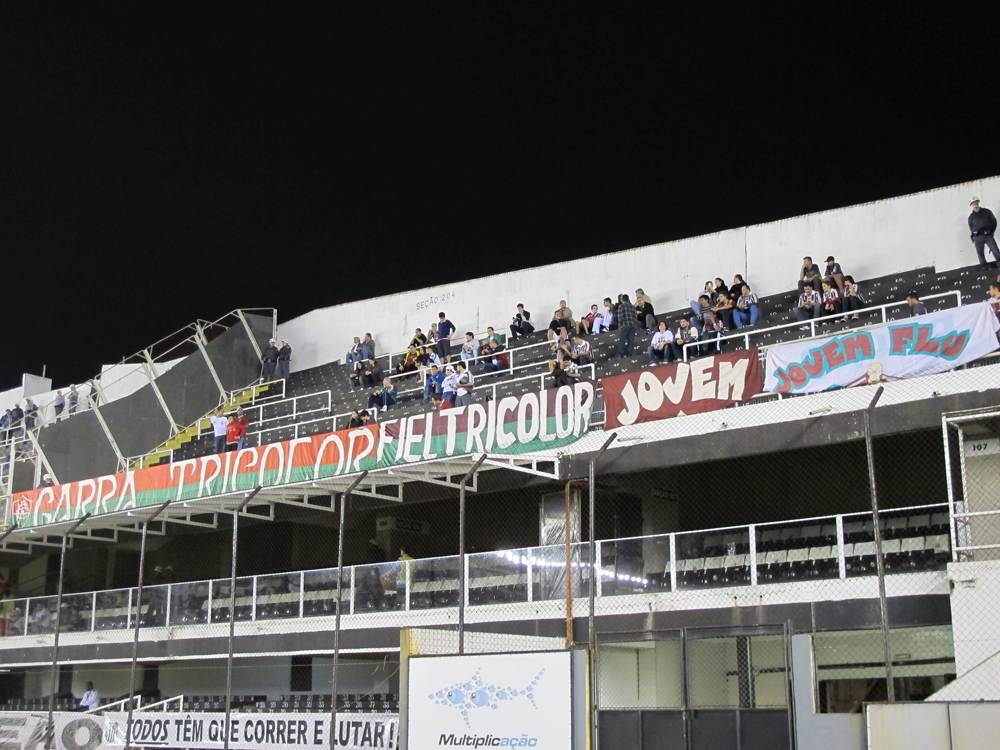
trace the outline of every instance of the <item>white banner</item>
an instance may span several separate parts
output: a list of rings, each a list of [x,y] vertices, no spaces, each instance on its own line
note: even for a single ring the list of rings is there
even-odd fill
[[[6,750],[45,750],[48,721],[47,711],[18,711],[16,712],[0,712],[0,746]],[[102,745],[104,725],[103,717],[87,714],[67,712],[55,712],[53,717],[57,750],[98,750]]]
[[[1000,326],[991,305],[985,302],[950,309],[823,338],[775,346],[767,350],[765,391],[784,393],[809,393],[896,380],[944,372],[988,354],[998,348],[996,332]]]
[[[527,747],[548,750],[570,750],[572,741],[571,680],[570,652],[557,652],[491,655],[415,657],[409,663],[407,750],[427,750],[445,747]]]

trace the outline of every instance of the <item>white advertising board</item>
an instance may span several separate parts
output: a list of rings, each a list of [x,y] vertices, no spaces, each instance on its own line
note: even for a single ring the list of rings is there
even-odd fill
[[[572,750],[572,689],[571,653],[558,652],[461,656],[433,656],[412,658],[409,663],[407,750],[427,750],[445,747],[486,748],[503,747],[528,747],[543,750]]]

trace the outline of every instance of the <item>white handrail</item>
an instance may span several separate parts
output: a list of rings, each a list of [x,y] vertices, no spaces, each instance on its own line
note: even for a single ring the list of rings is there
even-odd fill
[[[488,388],[492,388],[492,398],[496,399],[496,390],[498,386],[521,381],[539,379],[540,386],[540,390],[544,390],[544,379],[551,376],[551,372],[545,372],[536,374],[525,376],[504,381],[501,383],[492,383],[480,386],[475,384],[472,391]],[[580,367],[577,370],[584,370],[590,368],[591,372],[590,377],[592,381],[596,380],[596,363],[590,363]],[[542,363],[532,363],[534,364],[521,366],[523,367],[536,366]]]
[[[167,711],[166,706],[171,703],[177,702],[179,704],[178,711],[182,710],[183,708],[184,695],[182,694],[169,698],[165,699],[137,708],[136,711],[140,712],[144,712],[156,710],[160,706],[164,706],[164,711]]]
[[[794,328],[800,328],[808,323],[811,335],[798,341],[806,340],[817,337],[816,328],[818,323],[833,322],[839,317],[843,317],[843,312],[840,316],[830,315],[818,319],[814,318],[808,321],[797,321],[741,333],[735,333],[714,338],[708,338],[683,345],[683,361],[688,361],[688,350],[693,347],[718,345],[727,340],[743,338],[746,349],[750,348],[750,336]],[[854,313],[881,311],[881,323],[887,322],[885,309],[908,304],[904,301],[886,303],[878,306],[861,308]],[[949,291],[925,296],[924,300],[940,298],[952,295],[957,295],[957,306],[962,306],[962,299],[960,290]],[[823,338],[830,334],[822,334]]]
[[[292,402],[292,415],[283,415],[257,420],[255,425],[262,425],[267,422],[283,419],[294,418],[300,414],[304,415],[324,411],[329,412],[332,407],[332,391],[326,390],[292,397],[283,399],[267,404],[269,406],[273,406],[290,401]],[[297,410],[297,400],[326,395],[326,406],[318,408],[305,410],[300,413]],[[203,428],[201,424],[204,418],[199,421],[199,425],[198,438],[210,433],[209,428]],[[256,432],[263,432],[269,430],[265,429]],[[318,419],[310,421],[319,421],[319,417]]]
[[[400,358],[405,358],[408,353],[408,349],[395,352],[380,356],[388,356],[388,363],[387,367],[391,370],[393,357]],[[474,337],[477,341],[488,336],[488,332],[483,332],[479,333],[475,333]],[[500,335],[506,345],[508,338],[507,333],[501,332],[498,333],[495,329],[494,333]],[[437,341],[433,343],[429,342],[418,347],[422,349],[425,345],[436,349]],[[449,340],[450,343],[461,342],[453,336],[459,333],[457,329]],[[465,334],[462,332],[463,341]]]

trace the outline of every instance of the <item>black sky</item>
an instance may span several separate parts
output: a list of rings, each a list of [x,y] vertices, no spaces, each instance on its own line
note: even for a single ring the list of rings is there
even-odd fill
[[[6,342],[0,366],[0,389],[46,365],[57,386],[86,377],[197,318],[212,319],[236,307],[275,306],[284,320],[316,307],[745,225],[998,174],[995,6],[937,2],[651,3],[452,2],[85,3],[29,2],[0,4],[0,209]]]

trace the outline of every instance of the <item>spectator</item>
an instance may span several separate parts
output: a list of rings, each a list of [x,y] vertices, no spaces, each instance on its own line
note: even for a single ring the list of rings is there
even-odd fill
[[[927,314],[926,306],[919,300],[918,292],[910,291],[907,296],[906,300],[910,307],[910,317],[914,317]]]
[[[503,345],[503,340],[501,336],[497,334],[492,326],[487,326],[487,334],[486,338],[483,343],[485,347],[489,347],[490,341],[495,340],[498,344]]]
[[[847,322],[849,313],[854,313],[851,317],[855,320],[859,319],[857,311],[865,307],[865,302],[861,294],[859,285],[854,280],[851,275],[844,276],[843,302],[844,317],[841,322]]]
[[[100,705],[100,697],[98,692],[95,688],[93,683],[88,681],[86,684],[86,690],[80,701],[79,706],[80,710],[91,711],[96,710]]]
[[[382,382],[382,386],[371,394],[368,399],[367,408],[370,409],[377,406],[383,412],[387,411],[388,406],[396,404],[397,400],[397,391],[390,378],[385,377]]]
[[[453,404],[449,401],[444,399],[442,394],[436,393],[431,396],[432,407],[436,410],[448,408],[453,408]]]
[[[517,303],[517,314],[512,318],[512,323],[510,327],[511,334],[515,339],[523,336],[527,336],[534,332],[534,327],[530,320],[530,312],[526,311],[522,303]]]
[[[731,294],[730,288],[725,283],[722,278],[718,277],[714,279],[714,290],[716,294],[723,293],[730,294],[734,296],[739,293],[739,289],[733,289]]]
[[[578,379],[580,374],[568,372],[558,365],[552,370],[551,374],[553,381],[553,387],[557,388],[566,385],[574,385],[574,379]]]
[[[685,360],[684,345],[696,343],[699,339],[699,333],[698,328],[690,324],[689,320],[685,318],[681,318],[679,322],[679,326],[674,335],[673,341],[671,345],[675,360]]]
[[[711,310],[712,305],[711,296],[707,293],[701,293],[697,301],[690,300],[690,307],[693,314],[692,321],[692,325],[696,325],[700,326],[704,325],[705,319],[705,314]]]
[[[56,397],[54,401],[55,417],[55,421],[59,421],[65,407],[65,397],[61,390],[57,390]]]
[[[491,360],[485,363],[484,368],[486,372],[496,372],[509,367],[509,357],[505,347],[500,344],[496,339],[489,339],[489,345],[488,349]]]
[[[713,312],[709,311],[705,313],[705,322],[701,329],[699,336],[703,343],[699,348],[702,355],[707,355],[713,350],[709,340],[717,340],[714,349],[717,352],[721,351],[721,341],[719,341],[728,331],[719,318]]]
[[[571,353],[571,346],[566,328],[560,327],[558,336],[550,345],[550,349],[552,353],[552,358],[548,364],[550,372],[555,366],[563,364],[564,359],[568,358]]]
[[[636,334],[637,320],[636,310],[632,305],[627,294],[622,294],[616,312],[619,333],[618,354],[626,357],[631,356],[631,348]]]
[[[13,622],[16,617],[16,606],[10,590],[6,585],[7,581],[5,579],[2,592],[0,592],[0,637],[5,637],[14,635]]]
[[[458,375],[455,368],[451,365],[445,366],[445,377],[442,383],[442,395],[444,400],[452,404],[457,402]]]
[[[366,333],[365,338],[362,342],[362,353],[365,358],[373,357],[376,356],[376,349],[374,340],[371,333]]]
[[[458,399],[454,402],[456,406],[462,407],[471,405],[473,400],[472,396],[472,392],[475,382],[475,378],[472,372],[468,370],[464,362],[459,362],[457,366],[458,371],[456,395]]]
[[[411,344],[408,348],[403,360],[397,367],[397,372],[401,374],[408,373],[413,373],[417,371],[418,365],[418,360],[420,353],[415,345]]]
[[[552,340],[553,336],[558,334],[560,326],[568,331],[573,329],[574,325],[574,320],[572,310],[566,306],[566,300],[560,300],[560,307],[553,312],[553,317],[548,329],[547,336],[548,340]]]
[[[363,361],[366,358],[362,352],[361,338],[356,336],[353,339],[353,344],[345,356],[345,362],[353,367],[359,362]]]
[[[405,549],[400,548],[399,567],[396,583],[396,600],[398,608],[402,610],[406,608],[406,596],[407,584],[411,581],[413,573],[413,558],[409,556]]]
[[[574,337],[574,344],[569,356],[572,364],[578,367],[584,367],[592,363],[592,351],[590,343],[586,340],[582,334],[578,333]]]
[[[606,297],[603,301],[604,311],[592,320],[590,332],[593,334],[599,334],[602,330],[605,331],[611,330],[614,326],[614,319],[615,307],[610,298]]]
[[[246,448],[247,442],[247,437],[248,429],[250,425],[248,417],[241,406],[237,408],[236,416],[236,420],[240,425],[242,429],[242,433],[238,442],[238,450],[242,450]]]
[[[977,253],[980,268],[986,268],[985,247],[989,248],[994,258],[993,267],[997,267],[1000,262],[1000,252],[994,236],[997,226],[997,221],[993,213],[988,209],[980,206],[979,198],[974,196],[970,202],[972,210],[968,218],[968,223],[970,231],[970,236]]]
[[[269,343],[262,353],[261,358],[263,365],[263,370],[262,381],[269,382],[274,379],[274,374],[278,356],[278,349],[275,345],[275,339],[269,339]]]
[[[229,422],[223,414],[223,410],[221,406],[217,406],[209,419],[212,424],[215,442],[215,453],[222,453],[226,452],[227,434],[228,426]]]
[[[436,346],[438,337],[438,327],[437,323],[432,323],[429,329],[427,336],[427,344],[431,344]]]
[[[730,288],[733,292],[734,296],[738,296],[744,285],[749,286],[749,283],[743,278],[741,274],[735,274],[733,283]]]
[[[800,275],[798,285],[798,290],[801,295],[804,291],[806,284],[810,284],[813,290],[819,290],[822,279],[822,276],[819,267],[813,264],[811,256],[807,256],[803,258],[803,264],[800,270]]]
[[[988,292],[988,301],[995,305],[1000,301],[1000,283],[994,282],[990,284]]]
[[[437,328],[437,351],[443,363],[450,363],[451,359],[451,346],[450,337],[456,330],[455,326],[447,318],[444,312],[440,312]]]
[[[647,333],[652,333],[656,327],[655,313],[652,303],[641,288],[636,291],[636,307],[637,321],[640,325],[644,325]]]
[[[15,404],[15,406],[11,411],[11,427],[15,435],[23,429],[24,413],[19,404]]]
[[[428,340],[426,335],[422,333],[421,328],[416,328],[414,336],[408,346],[422,346],[427,344]]]
[[[361,377],[363,372],[367,365],[367,362],[359,362],[354,365],[354,370],[350,373],[349,377],[351,384],[352,390],[357,387],[361,387]]]
[[[229,416],[229,422],[227,426],[226,441],[226,448],[227,452],[239,450],[239,445],[241,438],[246,437],[241,424],[237,420],[235,414]]]
[[[800,295],[797,306],[794,311],[796,319],[800,322],[821,317],[822,313],[822,297],[819,293],[814,291],[812,283],[808,282],[803,287],[804,291]]]
[[[576,332],[586,335],[591,329],[595,320],[601,317],[598,306],[595,304],[591,306],[590,313],[579,320],[576,325]]]
[[[34,429],[38,424],[38,407],[31,398],[26,399],[25,414],[25,421],[27,429]]]
[[[833,277],[826,277],[823,282],[823,295],[822,316],[840,316],[843,307],[841,295],[837,283]]]
[[[654,334],[650,345],[647,350],[650,366],[656,365],[658,359],[662,363],[671,363],[674,359],[674,354],[671,345],[673,342],[673,333],[669,330],[666,322],[663,321],[658,324],[658,331]]]
[[[429,372],[431,365],[437,365],[440,367],[442,363],[438,354],[429,346],[425,346],[418,359],[418,364],[420,368],[420,377],[421,383],[426,383],[426,377]]]
[[[348,424],[348,429],[353,429],[362,427],[364,423],[358,410],[351,411],[351,416],[350,420]]]
[[[844,283],[844,277],[842,269],[839,263],[836,262],[834,256],[830,255],[826,260],[826,267],[824,271],[824,278],[832,278],[834,281],[838,290],[842,292]]]
[[[736,306],[733,312],[734,321],[737,327],[743,327],[747,325],[754,325],[759,317],[759,303],[757,295],[752,292],[748,284],[744,283],[741,288],[741,295],[737,301]]]
[[[463,342],[460,354],[460,360],[465,361],[476,358],[476,345],[474,333],[470,331],[465,333],[465,341]]]
[[[720,291],[715,294],[715,303],[710,309],[717,317],[721,319],[726,328],[731,330],[735,328],[734,323],[733,314],[735,307],[735,302],[730,296],[728,291]]]
[[[280,377],[285,380],[288,380],[290,373],[290,360],[292,353],[292,349],[287,339],[283,339],[281,348],[278,353],[278,362]]]
[[[52,487],[56,485],[49,473],[45,473],[42,477],[41,481],[38,487],[39,489],[47,487]]]
[[[51,631],[52,616],[44,601],[35,608],[31,616],[32,631],[36,633],[47,633]]]
[[[11,423],[12,421],[11,410],[7,409],[4,414],[0,418],[0,433],[4,442],[8,441],[12,436]]]
[[[75,413],[78,405],[79,397],[79,393],[75,385],[71,385],[70,391],[67,395],[67,411],[70,416]]]
[[[441,393],[443,389],[444,374],[437,363],[430,366],[430,371],[425,380],[423,399],[425,403],[429,402],[432,395]]]

